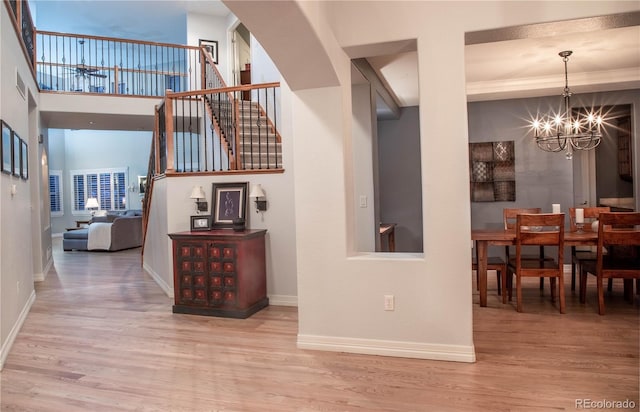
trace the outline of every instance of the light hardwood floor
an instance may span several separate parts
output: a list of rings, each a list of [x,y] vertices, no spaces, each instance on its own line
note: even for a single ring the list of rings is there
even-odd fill
[[[114,253],[62,252],[58,239],[54,243],[55,266],[44,281],[36,284],[37,299],[1,371],[1,407],[8,411],[408,411],[530,411],[575,410],[576,399],[632,401],[639,407],[639,321],[638,296],[633,305],[622,300],[621,284],[607,300],[607,315],[599,317],[592,278],[585,306],[567,289],[567,313],[561,316],[546,296],[540,297],[535,278],[525,289],[524,313],[515,312],[515,302],[503,306],[495,292],[495,277],[491,277],[488,307],[480,308],[474,294],[474,338],[478,362],[470,364],[300,350],[296,348],[297,308],[271,306],[244,320],[172,314],[170,300],[141,268],[139,249]]]

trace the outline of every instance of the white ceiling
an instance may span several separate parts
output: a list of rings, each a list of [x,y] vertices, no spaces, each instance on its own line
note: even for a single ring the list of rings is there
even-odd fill
[[[572,91],[579,93],[636,88],[640,88],[640,26],[628,27],[543,37],[521,39],[470,45],[465,47],[465,66],[467,94],[468,101],[474,101],[529,97],[561,94],[564,86],[564,64],[558,53],[564,50],[573,50],[568,64],[569,84]],[[400,107],[417,105],[419,101],[418,94],[418,57],[416,51],[389,56],[378,56],[367,59],[377,73],[396,95],[396,101]]]

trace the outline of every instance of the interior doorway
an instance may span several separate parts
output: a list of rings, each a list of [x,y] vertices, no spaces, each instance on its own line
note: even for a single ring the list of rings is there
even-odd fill
[[[237,86],[243,84],[251,84],[251,35],[248,29],[240,21],[232,33],[233,55],[233,86]]]
[[[635,195],[633,185],[633,158],[636,154],[633,151],[635,136],[633,135],[632,108],[630,104],[603,106],[600,110],[607,115],[602,129],[603,137],[599,146],[595,149],[574,154],[574,205],[595,206],[609,206],[615,211],[631,211],[635,209]]]

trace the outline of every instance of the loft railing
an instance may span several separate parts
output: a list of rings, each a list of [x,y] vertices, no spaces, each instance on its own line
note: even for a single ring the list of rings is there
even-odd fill
[[[167,89],[177,92],[197,90],[201,89],[204,57],[200,47],[138,41],[114,38],[40,31],[36,31],[35,67],[37,81],[41,90],[50,91],[97,93],[143,96],[163,96]]]
[[[156,174],[216,172],[282,170],[282,161],[281,138],[277,130],[279,83],[268,83],[180,93],[167,92],[162,105],[156,110],[157,124],[157,136],[155,158]],[[243,100],[250,95],[253,100]]]
[[[24,53],[29,62],[33,65],[34,57],[34,45],[35,29],[28,4],[27,0],[5,0],[4,2],[7,9],[16,33],[21,42],[20,43]]]
[[[190,91],[203,89],[204,79],[205,49],[200,47],[141,41],[105,37],[42,31],[35,30],[27,0],[3,0],[6,6],[26,57],[29,61],[36,81],[41,91],[98,93],[156,97],[163,96],[167,89],[174,91]]]

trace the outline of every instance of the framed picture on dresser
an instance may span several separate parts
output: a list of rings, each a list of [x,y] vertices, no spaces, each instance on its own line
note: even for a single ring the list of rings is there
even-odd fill
[[[211,222],[211,216],[207,215],[197,215],[195,216],[191,216],[191,220],[190,231],[206,231],[210,230]]]
[[[233,227],[233,219],[246,219],[246,215],[248,195],[248,182],[242,182],[238,183],[212,183],[212,217],[211,228],[229,228]]]

